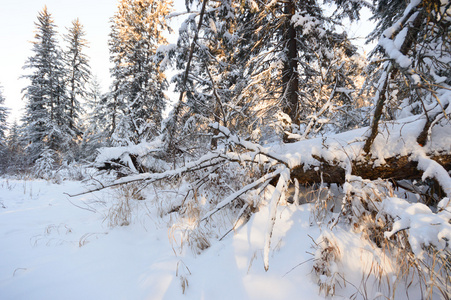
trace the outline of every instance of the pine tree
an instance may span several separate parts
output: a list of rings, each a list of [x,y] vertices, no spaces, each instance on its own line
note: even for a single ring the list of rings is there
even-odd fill
[[[451,86],[451,63],[450,10],[451,3],[447,1],[431,1],[427,0],[417,1],[382,1],[375,1],[375,17],[378,21],[376,29],[369,38],[375,38],[379,35],[379,42],[374,54],[373,74],[369,85],[375,90],[374,105],[374,115],[371,126],[371,131],[364,148],[365,152],[369,153],[373,142],[378,133],[378,125],[381,120],[392,120],[416,115],[425,119],[425,125],[417,140],[420,145],[426,145],[432,127],[446,120],[451,110],[450,106],[449,93]]]
[[[346,33],[338,33],[337,27],[344,15],[352,19],[358,18],[358,9],[364,4],[356,2],[351,5],[342,1],[333,1],[337,6],[337,12],[331,17],[325,16],[325,7],[318,1],[237,1],[231,0],[222,2],[198,1],[206,4],[205,14],[200,22],[201,13],[193,12],[182,27],[178,44],[177,62],[180,69],[186,68],[178,61],[187,62],[191,59],[186,84],[183,75],[177,76],[178,91],[186,91],[184,102],[189,109],[180,120],[179,128],[185,128],[186,121],[194,118],[204,124],[213,121],[219,121],[233,130],[246,128],[248,137],[258,136],[257,131],[267,128],[268,136],[274,136],[274,130],[270,126],[276,126],[278,119],[282,121],[282,130],[311,134],[324,128],[323,124],[337,118],[340,113],[347,114],[355,102],[353,98],[358,88],[354,79],[359,75],[357,71],[362,69],[361,58],[356,55],[356,49],[347,38]],[[191,42],[194,55],[189,58],[189,48]],[[334,108],[348,106],[345,112]],[[200,35],[196,42],[192,42],[196,34]]]
[[[23,89],[24,97],[27,101],[25,110],[25,114],[22,120],[25,126],[25,138],[28,144],[27,149],[29,159],[32,164],[39,158],[45,149],[51,149],[57,155],[61,155],[65,148],[75,135],[75,132],[69,126],[70,120],[67,114],[67,109],[69,106],[64,79],[65,73],[61,51],[58,46],[57,39],[56,24],[45,6],[43,11],[38,13],[38,20],[35,24],[36,28],[36,33],[32,51],[35,54],[29,58],[24,66],[24,69],[31,69],[33,73],[22,76],[30,80],[30,85]]]
[[[68,33],[64,36],[64,40],[68,43],[68,49],[66,50],[64,59],[66,67],[66,84],[69,100],[68,114],[69,120],[69,128],[79,136],[81,133],[80,124],[80,119],[83,112],[81,101],[85,101],[89,96],[90,92],[87,85],[91,79],[91,73],[89,63],[89,59],[83,51],[84,48],[88,47],[88,41],[84,38],[86,34],[78,19],[77,19],[72,22],[72,27],[68,29]]]
[[[102,94],[100,84],[95,76],[90,84],[90,96],[87,100],[87,105],[88,113],[86,116],[85,124],[87,125],[83,135],[82,147],[85,159],[92,160],[95,158],[96,153],[95,149],[102,147],[106,147],[111,146],[111,137],[113,133],[114,126],[113,128],[115,114],[113,108],[109,106],[111,104],[109,94]]]
[[[167,83],[164,74],[155,62],[157,46],[167,43],[162,33],[168,29],[165,17],[170,13],[172,1],[140,0],[120,0],[119,10],[114,17],[113,21],[110,44],[111,59],[114,65],[111,74],[114,80],[112,90],[110,94],[111,108],[120,112],[119,118],[113,120],[114,132],[113,138],[120,145],[135,144],[147,140],[159,134],[162,120],[162,114],[167,101],[163,91],[167,89]]]
[[[323,126],[324,122],[328,122],[332,117],[334,106],[342,106],[344,98],[341,91],[356,89],[355,78],[358,74],[349,72],[342,72],[350,66],[343,68],[345,64],[356,66],[355,60],[361,60],[356,54],[357,48],[351,44],[347,37],[346,32],[338,33],[338,27],[345,16],[352,20],[358,18],[358,11],[350,9],[349,3],[341,1],[328,1],[335,4],[338,12],[326,17],[326,6],[319,1],[314,0],[302,1],[270,1],[259,7],[257,16],[253,18],[257,25],[254,49],[255,53],[252,58],[254,66],[253,74],[258,77],[262,74],[268,74],[264,80],[264,85],[272,87],[268,96],[273,98],[273,102],[278,103],[281,118],[288,126],[283,129],[289,132],[299,132],[303,138],[312,133],[312,125],[317,133]],[[361,8],[363,2],[356,2],[350,7]],[[353,103],[352,99],[346,103]],[[275,82],[274,75],[278,78]]]
[[[245,66],[243,61],[238,59],[240,49],[237,45],[236,38],[236,29],[239,24],[237,7],[233,1],[210,2],[206,1],[202,23],[197,12],[190,15],[180,29],[177,49],[168,54],[174,56],[177,68],[186,70],[189,59],[189,65],[188,73],[182,73],[175,77],[176,91],[183,92],[184,96],[184,103],[188,110],[183,112],[178,125],[183,132],[178,133],[179,139],[177,143],[181,146],[182,138],[186,138],[186,145],[192,144],[193,134],[202,139],[204,128],[210,122],[217,122],[224,126],[246,129],[247,125],[245,121],[250,105],[244,102],[245,97],[242,97]],[[198,40],[192,41],[198,31],[200,35]],[[213,138],[211,147],[216,148],[216,142]],[[190,57],[191,50],[194,55]],[[201,135],[196,135],[197,131]]]
[[[4,105],[5,99],[3,96],[1,88],[0,89],[0,173],[4,173],[6,171],[8,164],[7,153],[8,149],[7,147],[6,132],[8,128],[7,119],[8,114],[8,110]]]
[[[19,126],[16,121],[11,125],[6,141],[6,146],[5,161],[7,162],[5,165],[5,172],[11,174],[20,173],[26,170],[27,164],[27,160],[26,156],[25,151],[26,144],[24,142],[23,135],[24,131],[23,127]]]
[[[5,98],[3,96],[2,91],[0,86],[0,147],[5,146],[6,132],[8,128],[7,118],[9,113],[8,108],[4,106],[5,102]]]
[[[370,20],[376,21],[375,29],[371,32],[367,38],[367,42],[378,40],[386,29],[393,25],[395,21],[399,19],[406,8],[409,1],[401,0],[374,0],[372,8],[373,15]]]

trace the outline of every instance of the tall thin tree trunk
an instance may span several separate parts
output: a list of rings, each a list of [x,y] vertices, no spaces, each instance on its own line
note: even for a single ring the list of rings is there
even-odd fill
[[[299,125],[298,111],[299,103],[298,95],[299,83],[297,73],[298,60],[297,59],[297,52],[296,31],[292,22],[291,21],[291,17],[296,13],[294,0],[285,1],[285,9],[286,19],[284,29],[284,37],[286,41],[286,61],[285,61],[282,79],[285,88],[283,96],[285,104],[282,111],[291,117],[292,123]]]

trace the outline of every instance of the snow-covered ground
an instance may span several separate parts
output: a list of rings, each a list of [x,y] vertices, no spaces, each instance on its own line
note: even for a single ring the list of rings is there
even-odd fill
[[[215,243],[201,254],[196,256],[189,251],[181,255],[176,243],[172,241],[165,221],[152,214],[152,207],[137,221],[128,226],[109,227],[106,218],[112,200],[111,191],[71,198],[64,194],[83,190],[82,183],[68,182],[58,185],[42,181],[2,180],[0,185],[0,299],[290,299],[302,295],[304,299],[316,299],[318,288],[310,276],[311,263],[299,267],[287,274],[296,265],[312,258],[311,240],[307,235],[318,236],[318,229],[309,229],[309,218],[308,205],[297,208],[287,208],[280,214],[283,219],[278,224],[274,239],[278,245],[274,251],[272,265],[268,272],[264,271],[261,256],[266,218],[261,213],[236,234]]]
[[[64,193],[77,193],[85,189],[82,183],[66,181],[59,185],[43,181],[31,181],[0,179],[0,299],[274,299],[324,299],[319,292],[318,280],[313,271],[315,250],[313,246],[321,234],[326,237],[331,234],[326,228],[321,229],[311,216],[312,204],[283,206],[278,209],[276,225],[272,239],[269,270],[265,273],[263,261],[263,248],[269,211],[264,207],[236,232],[228,235],[221,241],[213,240],[209,248],[196,255],[186,246],[181,250],[177,232],[170,225],[170,215],[162,218],[158,214],[158,203],[152,199],[143,201],[133,200],[134,216],[129,226],[109,226],[108,215],[115,202],[116,192],[112,189],[71,198]],[[374,250],[360,239],[359,235],[337,226],[333,234],[341,252],[340,266],[330,266],[340,269],[335,299],[346,299],[354,295],[358,298],[376,299],[378,295],[378,286],[371,283],[371,276],[362,281],[362,269],[369,268],[375,263]],[[405,290],[399,289],[402,295],[406,295]]]

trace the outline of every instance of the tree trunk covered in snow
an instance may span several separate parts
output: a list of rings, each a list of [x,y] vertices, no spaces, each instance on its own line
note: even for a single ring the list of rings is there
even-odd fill
[[[383,80],[378,88],[376,107],[375,108],[371,129],[371,133],[366,142],[363,149],[366,153],[370,153],[371,146],[378,133],[378,128],[379,122],[383,113],[383,109],[385,105],[387,98],[387,89],[390,81],[394,79],[400,69],[396,64],[392,63],[388,68],[385,80]],[[411,25],[408,29],[406,36],[399,50],[402,55],[407,55],[407,54],[414,44],[422,21],[423,21],[423,12],[424,11],[420,10]],[[403,28],[406,23],[409,19],[417,10],[412,10],[404,19],[401,23],[400,29]],[[396,35],[394,32],[391,37],[386,37],[394,40],[399,32],[396,32]],[[387,53],[385,54],[388,56],[391,54]],[[400,70],[403,72],[405,70]]]
[[[206,5],[209,0],[203,0],[201,12],[200,11],[198,26],[192,41],[186,66],[183,77],[182,87],[177,104],[175,105],[166,127],[165,129],[164,138],[163,138],[166,142],[167,147],[174,157],[176,151],[173,138],[174,139],[178,121],[179,116],[182,110],[184,103],[184,95],[185,97],[187,87],[186,87],[189,74],[190,67],[193,59],[194,50],[202,24],[205,12]]]
[[[384,179],[399,180],[408,179],[417,180],[421,179],[423,172],[418,169],[418,162],[414,161],[411,156],[402,156],[398,157],[393,157],[385,159],[385,163],[378,166],[374,166],[375,160],[370,159],[363,162],[352,162],[352,174],[366,179],[375,180],[379,178]],[[300,184],[329,183],[334,183],[343,184],[345,181],[345,167],[328,162],[320,157],[314,157],[321,162],[321,167],[311,167],[305,170],[303,165],[293,168],[291,172],[291,177],[297,179]],[[430,158],[438,163],[448,171],[451,170],[451,154],[430,155]]]

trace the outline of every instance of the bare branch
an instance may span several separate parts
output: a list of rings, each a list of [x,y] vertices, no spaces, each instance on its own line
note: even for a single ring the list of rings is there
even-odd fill
[[[209,218],[223,208],[231,203],[239,197],[244,194],[251,190],[255,189],[261,185],[271,181],[275,177],[279,176],[282,171],[283,170],[279,169],[275,171],[267,174],[262,177],[256,181],[252,183],[245,186],[238,191],[230,195],[218,204],[217,204],[216,208],[209,212],[203,217],[201,221],[204,221]]]

